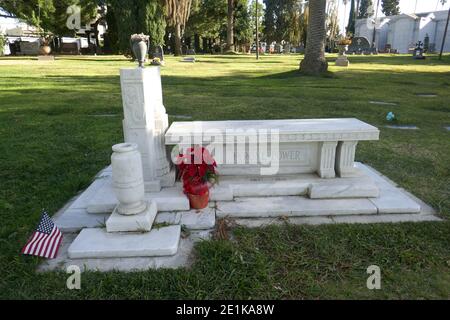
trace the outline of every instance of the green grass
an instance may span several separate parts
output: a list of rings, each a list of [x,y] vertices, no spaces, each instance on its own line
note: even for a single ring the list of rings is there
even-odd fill
[[[356,157],[358,161],[367,163],[434,207],[446,222],[359,225],[287,226],[235,230],[236,241],[209,241],[199,243],[195,249],[195,262],[191,269],[150,271],[128,274],[87,272],[82,275],[82,291],[69,291],[65,285],[67,275],[63,272],[38,274],[34,271],[41,259],[20,255],[19,251],[36,224],[43,207],[53,214],[75,194],[88,186],[96,172],[108,164],[112,145],[123,140],[121,125],[122,112],[118,68],[134,66],[129,61],[119,56],[65,57],[52,62],[7,58],[0,59],[0,249],[0,298],[177,298],[311,298],[315,299],[342,298],[450,298],[450,187],[450,132],[442,128],[450,125],[450,55],[440,61],[434,56],[422,61],[406,56],[350,56],[350,68],[339,68],[330,63],[330,72],[326,77],[315,78],[299,76],[297,71],[300,56],[263,56],[259,62],[248,56],[198,56],[195,64],[180,62],[178,58],[168,57],[167,66],[162,69],[165,105],[169,115],[189,115],[195,120],[355,117],[380,127],[381,141],[360,143]],[[366,268],[372,264],[380,265],[382,274],[382,289],[373,291],[366,289]],[[421,128],[417,131],[386,129],[385,114],[392,110],[399,118],[399,124],[413,124]],[[397,106],[370,105],[369,100],[396,102]],[[416,93],[436,93],[437,98],[419,98]]]

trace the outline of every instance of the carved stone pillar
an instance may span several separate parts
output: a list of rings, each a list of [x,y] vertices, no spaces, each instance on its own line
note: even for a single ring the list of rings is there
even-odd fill
[[[160,191],[161,187],[171,186],[174,184],[175,174],[165,148],[164,135],[168,127],[168,117],[163,103],[160,71],[159,67],[151,67],[147,68],[121,69],[120,74],[122,96],[124,115],[123,125],[124,137],[125,142],[132,142],[137,144],[142,160],[145,190],[148,192],[155,192]]]
[[[319,167],[317,171],[318,175],[322,178],[335,178],[335,158],[337,142],[332,140],[331,142],[327,141],[328,142],[319,142]]]
[[[336,151],[336,167],[335,165],[336,173],[341,177],[349,177],[355,174],[354,162],[356,146],[359,141],[342,141],[338,143]]]

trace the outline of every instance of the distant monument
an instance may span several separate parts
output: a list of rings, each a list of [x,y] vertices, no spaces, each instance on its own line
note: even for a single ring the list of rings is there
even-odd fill
[[[352,54],[365,54],[376,53],[376,49],[372,48],[367,38],[363,37],[354,37],[351,44],[348,48],[347,53]]]

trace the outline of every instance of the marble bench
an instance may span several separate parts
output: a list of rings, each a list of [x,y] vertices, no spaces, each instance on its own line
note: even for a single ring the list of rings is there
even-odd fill
[[[214,154],[221,175],[264,175],[263,168],[269,169],[277,161],[277,170],[266,170],[267,174],[287,175],[294,174],[312,173],[316,172],[321,178],[348,177],[355,176],[354,160],[356,147],[359,141],[379,140],[379,129],[355,118],[340,118],[336,119],[300,119],[276,120],[211,121],[173,122],[165,135],[165,145],[177,145],[182,149],[194,145],[205,145]],[[269,156],[272,161],[266,161]]]

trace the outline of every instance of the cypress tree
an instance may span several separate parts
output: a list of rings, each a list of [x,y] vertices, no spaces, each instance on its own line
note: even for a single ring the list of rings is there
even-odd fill
[[[355,0],[351,0],[351,7],[350,11],[348,24],[346,29],[347,35],[354,35],[355,31],[355,23],[356,17],[355,4]]]

